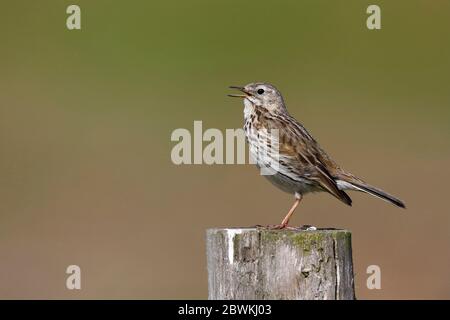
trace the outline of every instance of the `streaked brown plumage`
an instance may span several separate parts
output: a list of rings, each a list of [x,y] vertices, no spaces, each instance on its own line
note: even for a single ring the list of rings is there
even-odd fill
[[[240,90],[243,94],[229,96],[243,98],[245,107],[244,112],[245,123],[244,128],[250,148],[250,152],[255,159],[259,167],[269,167],[273,170],[271,175],[264,175],[275,185],[286,192],[293,193],[296,198],[294,205],[280,225],[276,225],[275,228],[285,228],[291,216],[304,194],[311,192],[324,191],[329,193],[348,205],[353,202],[345,191],[350,190],[362,191],[391,203],[399,207],[406,207],[402,201],[383,191],[368,184],[350,173],[343,170],[320,146],[316,141],[301,124],[289,115],[281,95],[273,85],[266,83],[252,83],[242,87],[230,87]],[[261,151],[265,148],[270,151],[261,156]],[[275,135],[270,133],[275,131]]]

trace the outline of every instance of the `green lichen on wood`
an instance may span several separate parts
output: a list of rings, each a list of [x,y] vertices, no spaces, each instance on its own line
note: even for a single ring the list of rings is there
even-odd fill
[[[342,240],[346,247],[351,244],[351,232],[344,230],[332,230],[302,231],[280,230],[259,230],[261,237],[263,243],[271,242],[286,241],[287,238],[295,247],[301,248],[305,252],[310,252],[314,247],[319,251],[323,251],[323,248],[321,248],[321,243],[322,245],[328,236],[338,241]]]
[[[314,230],[308,231],[279,230],[255,229],[255,231],[259,233],[261,243],[265,244],[270,243],[284,242],[291,243],[292,246],[301,249],[306,254],[314,250],[321,252],[324,250],[322,246],[329,240],[333,239],[337,243],[339,243],[347,248],[351,245],[351,233],[346,230]],[[236,233],[232,239],[234,248],[240,248],[244,234]]]
[[[335,232],[333,233],[333,237],[336,242],[336,243],[343,244],[345,248],[350,248],[351,246],[351,234],[349,231],[345,230],[339,230],[339,232]]]
[[[318,250],[321,251],[320,244],[324,242],[326,236],[328,236],[328,232],[318,231],[290,231],[268,230],[260,230],[262,241],[264,243],[271,242],[286,241],[287,238],[295,247],[301,248],[305,252],[309,252],[315,247],[319,245]]]
[[[285,233],[277,230],[259,230],[261,238],[262,243],[268,243],[277,242],[282,239],[283,239],[283,234]]]
[[[300,247],[305,252],[310,252],[312,248],[317,247],[319,244],[319,251],[320,249],[320,245],[324,240],[326,236],[327,235],[322,232],[308,231],[303,231],[305,232],[300,232],[292,234],[289,238],[291,239],[295,246]]]

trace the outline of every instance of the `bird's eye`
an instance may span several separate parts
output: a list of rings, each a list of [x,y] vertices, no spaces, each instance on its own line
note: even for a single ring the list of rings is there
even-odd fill
[[[258,88],[257,93],[261,95],[262,94],[264,93],[264,89],[259,89]]]

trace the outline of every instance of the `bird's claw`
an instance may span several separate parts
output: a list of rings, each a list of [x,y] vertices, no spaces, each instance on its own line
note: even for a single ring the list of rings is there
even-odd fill
[[[317,230],[317,227],[310,225],[304,225],[299,227],[284,225],[286,224],[276,224],[272,225],[265,225],[267,226],[260,225],[256,225],[254,226],[255,228],[273,230],[283,230],[302,231],[313,231]]]

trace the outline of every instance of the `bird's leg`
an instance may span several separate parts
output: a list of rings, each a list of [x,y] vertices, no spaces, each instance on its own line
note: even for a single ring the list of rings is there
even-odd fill
[[[285,229],[287,226],[292,215],[302,199],[302,195],[298,193],[296,193],[295,196],[296,199],[293,205],[281,223],[281,224],[268,227],[271,229]]]
[[[288,224],[291,217],[297,207],[302,199],[302,198],[301,194],[297,194],[296,192],[296,199],[293,205],[286,216],[285,217],[281,223],[282,228],[285,228]]]

